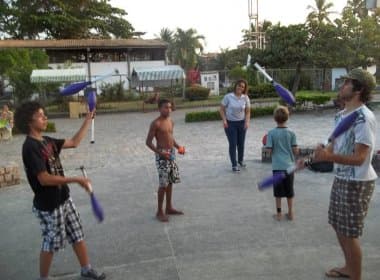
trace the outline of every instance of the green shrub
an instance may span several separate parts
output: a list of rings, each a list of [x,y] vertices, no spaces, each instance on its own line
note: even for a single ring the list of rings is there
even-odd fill
[[[248,76],[248,75],[247,71],[242,68],[241,66],[237,65],[229,71],[228,77],[232,80],[236,81],[240,79],[242,79],[247,80]]]
[[[197,122],[206,121],[221,120],[220,114],[219,111],[204,111],[200,112],[192,112],[186,113],[185,120],[185,122]]]
[[[272,84],[268,83],[262,83],[257,85],[251,86],[249,86],[248,93],[248,95],[250,99],[261,98],[272,97],[276,97],[278,96]]]
[[[326,103],[331,100],[331,96],[326,94],[320,93],[310,93],[306,94],[298,94],[296,95],[296,99],[297,103],[302,104],[304,104],[308,102],[311,102],[316,105],[321,105]]]
[[[210,90],[210,89],[203,87],[199,85],[192,85],[194,86],[187,87],[185,90],[185,98],[191,101],[196,100],[207,100],[209,96]]]
[[[268,83],[259,83],[261,84],[253,85],[249,85],[248,88],[248,95],[250,99],[263,98],[267,98],[276,97],[278,96],[272,84]],[[229,93],[234,91],[234,88],[235,87],[231,86],[227,88],[227,92]]]
[[[105,101],[119,101],[124,99],[124,81],[116,83],[102,83],[100,86],[100,90],[101,92],[100,97]]]
[[[195,122],[208,121],[221,120],[220,114],[218,110],[216,111],[210,111],[192,112],[186,113],[185,120],[185,122]],[[270,115],[272,115],[275,108],[275,106],[268,106],[270,107],[265,107],[251,108],[251,118],[256,117]]]
[[[159,92],[161,97],[168,97],[166,96],[172,97],[173,95],[176,97],[182,97],[183,92],[183,88],[182,84],[175,83],[174,85],[166,87],[154,87],[154,92]]]
[[[129,91],[125,91],[124,94],[123,100],[126,101],[135,101],[140,99],[141,97],[141,96],[138,92],[134,91],[130,90],[132,91],[127,90]]]
[[[230,93],[234,91],[234,84],[230,85],[230,86],[226,88],[226,93]]]
[[[52,122],[48,121],[47,127],[45,131],[43,132],[51,133],[56,132],[56,127],[54,122]],[[14,135],[21,134],[21,133],[17,128],[15,125],[12,130],[12,134]]]
[[[47,127],[45,132],[56,132],[56,127],[54,122],[48,122]]]
[[[255,117],[264,116],[272,115],[274,111],[274,109],[278,106],[267,106],[269,107],[265,107],[251,108],[251,118]]]

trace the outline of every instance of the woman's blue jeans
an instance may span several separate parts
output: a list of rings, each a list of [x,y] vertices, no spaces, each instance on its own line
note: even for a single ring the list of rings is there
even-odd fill
[[[237,162],[242,163],[244,159],[244,145],[245,141],[246,129],[244,128],[245,120],[241,120],[243,121],[227,121],[229,127],[225,128],[225,132],[227,136],[229,144],[229,154],[232,166],[232,167],[237,166]],[[238,158],[236,161],[236,149],[238,154]]]

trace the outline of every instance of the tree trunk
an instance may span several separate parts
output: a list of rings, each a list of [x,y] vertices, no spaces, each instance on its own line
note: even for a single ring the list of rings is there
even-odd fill
[[[299,85],[301,77],[301,63],[298,62],[296,66],[296,69],[295,78],[293,83],[292,90],[291,90],[294,95],[297,92]]]
[[[332,85],[330,79],[328,79],[327,71],[327,67],[325,66],[323,66],[322,75],[322,91],[323,93],[327,91],[331,91],[332,89]]]
[[[0,77],[0,96],[3,96],[4,94],[4,83],[2,77]]]

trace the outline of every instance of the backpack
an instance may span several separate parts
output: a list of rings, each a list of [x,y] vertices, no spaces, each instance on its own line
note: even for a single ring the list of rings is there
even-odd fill
[[[334,166],[333,162],[323,161],[319,162],[316,162],[312,163],[309,167],[309,169],[313,171],[325,173],[326,172],[332,172],[334,167]]]

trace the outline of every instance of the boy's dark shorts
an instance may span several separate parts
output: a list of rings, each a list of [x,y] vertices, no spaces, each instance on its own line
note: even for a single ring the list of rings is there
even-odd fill
[[[285,173],[286,177],[280,182],[275,185],[274,184],[273,191],[274,197],[279,198],[284,197],[289,198],[293,198],[294,196],[294,174],[286,174],[286,171],[287,170],[273,170],[273,175],[276,173],[280,172]]]

